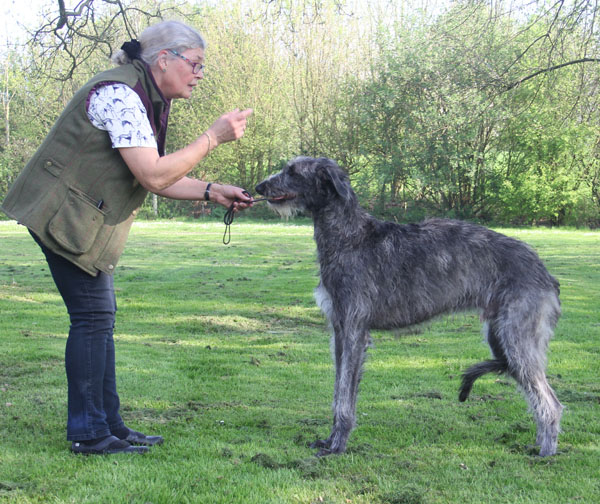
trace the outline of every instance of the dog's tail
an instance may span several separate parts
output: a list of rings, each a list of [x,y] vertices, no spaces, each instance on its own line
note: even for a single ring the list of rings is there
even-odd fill
[[[495,359],[481,362],[467,369],[463,375],[462,382],[459,392],[459,401],[463,402],[467,399],[469,394],[476,379],[488,373],[496,372],[497,373],[505,373],[508,369],[508,364],[505,360]]]

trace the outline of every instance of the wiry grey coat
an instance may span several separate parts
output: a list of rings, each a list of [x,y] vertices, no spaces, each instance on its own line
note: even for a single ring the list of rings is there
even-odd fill
[[[259,184],[255,190],[268,198],[271,206],[282,215],[291,215],[300,211],[309,211],[313,218],[320,270],[320,284],[315,293],[319,305],[329,320],[333,333],[333,355],[336,367],[333,410],[335,415],[330,438],[315,443],[320,455],[343,452],[355,421],[356,398],[370,329],[391,329],[409,326],[446,312],[474,308],[479,309],[493,358],[470,368],[464,375],[459,399],[465,401],[477,377],[489,372],[506,372],[517,381],[529,402],[537,423],[537,443],[543,456],[556,453],[562,406],[547,381],[545,374],[547,347],[560,314],[559,284],[548,272],[536,253],[525,243],[480,226],[456,220],[430,219],[418,224],[400,225],[375,219],[360,207],[345,172],[331,159],[299,157],[291,161],[282,171]]]

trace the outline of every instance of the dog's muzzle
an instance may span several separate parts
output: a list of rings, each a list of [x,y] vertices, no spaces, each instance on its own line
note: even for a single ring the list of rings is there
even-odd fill
[[[293,199],[297,196],[293,194],[286,194],[284,195],[273,197],[267,197],[267,199],[268,203],[272,204],[276,204],[285,202]]]
[[[284,202],[296,198],[296,194],[287,193],[280,195],[276,195],[266,194],[270,191],[267,190],[267,181],[263,181],[255,187],[256,192],[261,195],[264,196],[268,203],[273,204],[283,203]]]

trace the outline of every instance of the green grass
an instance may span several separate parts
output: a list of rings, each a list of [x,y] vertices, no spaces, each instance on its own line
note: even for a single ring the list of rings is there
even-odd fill
[[[600,233],[570,230],[503,230],[532,244],[561,283],[563,311],[549,354],[548,377],[565,407],[558,456],[541,459],[531,451],[536,432],[525,402],[509,379],[490,376],[478,380],[468,403],[456,401],[461,371],[490,354],[482,341],[477,314],[470,313],[441,318],[413,333],[374,333],[375,348],[370,349],[358,403],[358,427],[352,434],[346,455],[316,459],[307,444],[329,434],[333,376],[326,325],[311,295],[318,282],[312,227],[306,223],[254,224],[242,218],[234,223],[232,245],[222,246],[223,224],[210,222],[136,222],[115,277],[119,310],[116,329],[117,371],[124,419],[132,428],[163,435],[167,442],[144,456],[81,457],[70,454],[65,436],[66,392],[63,358],[68,323],[65,309],[46,268],[40,251],[23,228],[7,221],[0,225],[0,502],[147,503],[559,503],[600,501],[598,462],[600,458],[600,319]]]

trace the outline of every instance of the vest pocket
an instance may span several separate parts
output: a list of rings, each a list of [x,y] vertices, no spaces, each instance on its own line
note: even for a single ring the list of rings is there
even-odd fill
[[[56,177],[60,177],[61,174],[64,168],[64,166],[58,162],[51,158],[49,158],[44,161],[44,168],[49,172]]]
[[[88,251],[94,243],[98,232],[104,223],[104,219],[106,212],[98,208],[101,202],[97,202],[84,193],[74,188],[69,188],[67,196],[49,223],[49,234],[68,252],[79,255]]]

